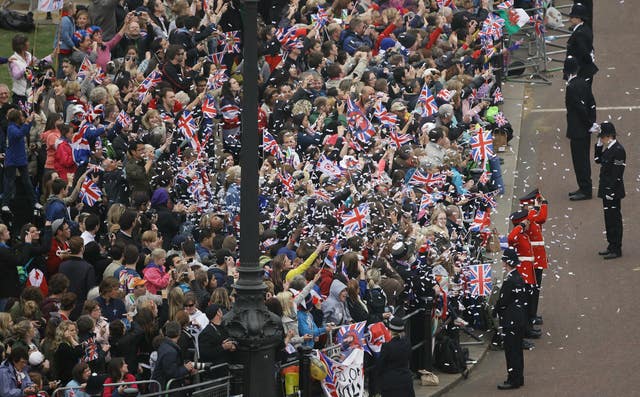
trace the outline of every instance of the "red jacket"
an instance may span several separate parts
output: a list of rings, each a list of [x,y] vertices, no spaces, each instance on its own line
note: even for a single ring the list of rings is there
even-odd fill
[[[527,232],[531,243],[534,259],[534,268],[544,269],[548,268],[548,264],[542,231],[542,224],[546,223],[547,213],[547,203],[543,202],[538,211],[534,210],[535,209],[530,210],[527,218],[530,222],[530,226]]]
[[[65,180],[63,181],[68,182],[67,174],[75,174],[77,166],[73,158],[73,153],[70,144],[66,139],[62,139],[58,145],[55,152],[54,161],[54,169],[58,174],[60,179]]]
[[[508,237],[508,242],[509,246],[514,248],[517,252],[520,263],[517,267],[518,272],[520,273],[525,283],[531,285],[536,284],[536,280],[534,271],[533,262],[534,258],[531,243],[528,234],[523,229],[521,225],[516,225],[510,233]]]
[[[51,238],[51,247],[48,255],[46,264],[49,277],[57,273],[60,265],[63,260],[64,259],[60,256],[62,251],[65,251],[69,249],[68,243],[66,242],[61,243],[55,238]]]

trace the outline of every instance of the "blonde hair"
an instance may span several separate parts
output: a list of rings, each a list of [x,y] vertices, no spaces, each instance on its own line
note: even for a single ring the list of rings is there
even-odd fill
[[[10,324],[12,320],[11,315],[8,313],[4,312],[0,312],[0,339],[5,339],[11,333]]]
[[[144,242],[151,243],[157,241],[158,237],[158,235],[157,231],[153,230],[148,230],[143,233],[141,237],[141,240],[144,244]]]
[[[80,92],[81,88],[80,84],[76,81],[70,81],[72,82],[68,82],[65,86],[65,92],[64,90],[65,95],[69,96],[77,93]]]
[[[215,304],[221,306],[227,310],[231,310],[231,303],[227,289],[223,287],[217,287],[212,293],[210,299],[210,303]]]
[[[67,330],[71,327],[77,327],[75,323],[69,320],[63,320],[58,326],[55,333],[55,337],[52,348],[53,348],[53,351],[57,350],[60,344],[65,343],[69,343],[70,341],[66,339],[65,334]]]
[[[21,340],[25,338],[27,334],[33,327],[30,320],[23,320],[13,326],[13,333],[17,338]],[[30,301],[28,302],[32,302],[34,301]]]
[[[379,284],[381,280],[381,273],[379,269],[375,268],[371,268],[366,271],[366,276],[369,288],[372,288]]]
[[[159,112],[155,109],[149,109],[144,115],[141,121],[142,126],[146,129],[149,130],[153,127],[152,126],[150,122],[150,119],[159,115]]]
[[[283,315],[291,318],[295,315],[292,300],[293,294],[289,291],[284,291],[277,294],[276,297],[280,303],[283,311]]]
[[[160,248],[157,248],[153,250],[150,255],[152,260],[154,260],[154,263],[157,259],[165,257],[166,259],[166,252],[164,249]]]
[[[126,210],[126,206],[120,203],[112,204],[107,213],[106,219],[110,230],[113,225],[119,225],[119,221],[121,216]]]
[[[183,311],[185,299],[184,298],[184,294],[181,288],[175,287],[169,290],[167,301],[168,299],[168,315],[170,321],[176,321],[176,316],[178,312]]]

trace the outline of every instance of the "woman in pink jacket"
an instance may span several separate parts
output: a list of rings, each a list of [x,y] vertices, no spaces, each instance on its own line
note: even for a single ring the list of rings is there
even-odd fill
[[[93,50],[97,55],[95,63],[97,65],[101,68],[104,73],[107,73],[107,64],[112,60],[111,53],[113,49],[121,40],[125,31],[127,31],[131,18],[131,14],[128,14],[125,18],[125,22],[120,30],[112,39],[107,42],[103,42],[103,32],[100,26],[92,26],[88,29],[93,43]]]
[[[44,167],[46,171],[54,171],[54,162],[58,139],[61,137],[61,133],[59,129],[63,122],[62,116],[57,113],[53,113],[47,118],[45,130],[41,135],[41,139],[46,148],[46,154],[47,154]]]
[[[171,273],[166,271],[164,266],[166,258],[166,251],[160,248],[156,248],[151,253],[151,260],[143,270],[144,280],[146,280],[146,287],[150,294],[157,294],[158,290],[166,289],[171,279]]]

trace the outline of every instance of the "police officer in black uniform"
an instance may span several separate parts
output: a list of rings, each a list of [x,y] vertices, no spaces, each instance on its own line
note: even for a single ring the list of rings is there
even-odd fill
[[[625,197],[625,193],[623,177],[626,159],[626,151],[616,138],[616,131],[614,125],[609,122],[600,123],[600,130],[595,148],[595,162],[601,165],[598,195],[603,201],[606,235],[608,245],[606,250],[599,252],[606,259],[615,259],[622,255],[621,249],[623,233],[623,227],[621,211],[621,199]]]
[[[498,314],[503,336],[503,345],[505,353],[508,375],[507,380],[496,387],[501,390],[516,389],[524,385],[524,359],[522,345],[527,323],[525,308],[527,300],[524,281],[516,269],[519,263],[518,254],[514,249],[509,248],[504,251],[502,258],[505,275],[498,300],[495,305],[494,314]]]
[[[585,22],[589,17],[588,10],[582,3],[574,4],[569,15],[573,31],[567,42],[566,55],[574,57],[577,61],[579,66],[578,76],[585,78],[591,88],[593,77],[599,70],[594,62],[593,33],[591,29]],[[565,69],[563,78],[567,81],[569,74]]]
[[[589,84],[584,77],[580,76],[578,59],[569,55],[565,61],[565,72],[569,74],[565,95],[565,104],[567,112],[567,126],[566,135],[570,140],[571,156],[579,190],[569,193],[570,200],[575,201],[592,199],[592,191],[590,149],[591,145],[590,130],[596,119],[596,103]]]

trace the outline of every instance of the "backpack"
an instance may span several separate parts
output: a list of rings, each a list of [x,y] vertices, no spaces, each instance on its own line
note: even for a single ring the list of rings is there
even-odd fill
[[[434,364],[436,368],[445,373],[450,373],[452,374],[464,372],[467,368],[466,363],[468,356],[468,349],[461,347],[459,343],[453,338],[442,332],[440,335],[436,337],[436,342],[434,350]]]

